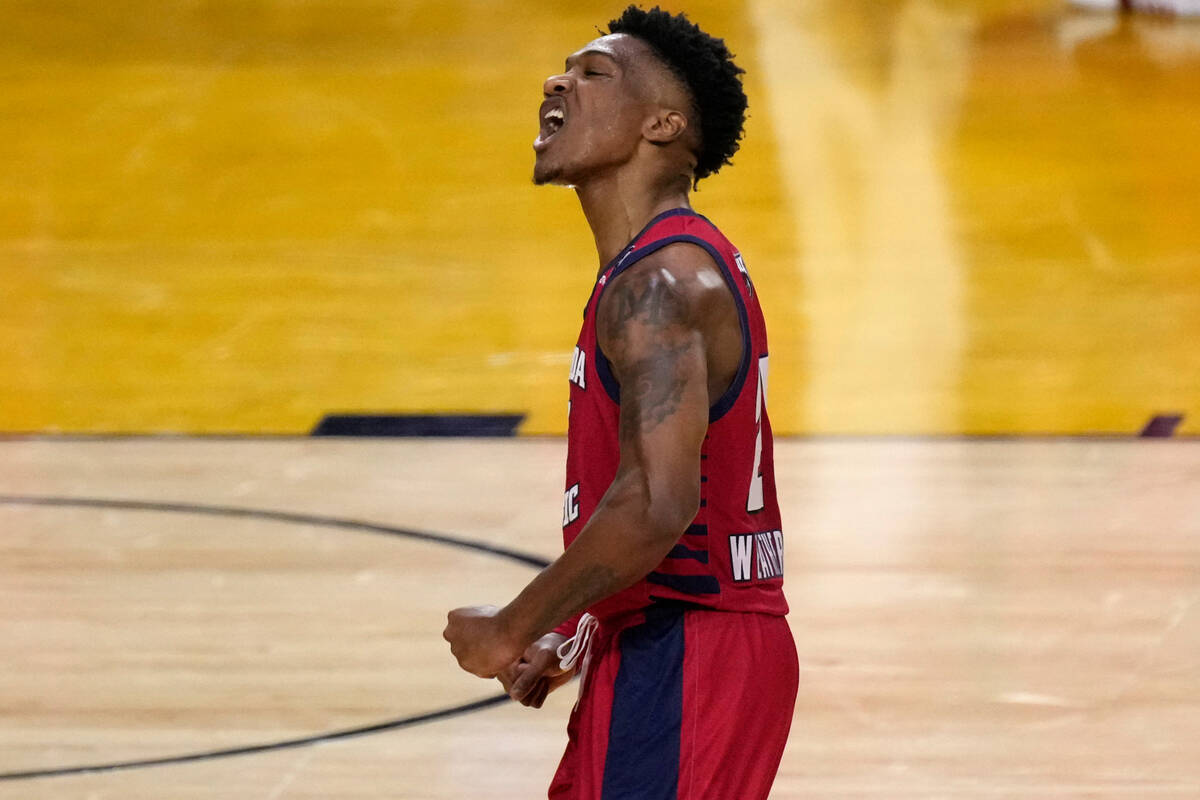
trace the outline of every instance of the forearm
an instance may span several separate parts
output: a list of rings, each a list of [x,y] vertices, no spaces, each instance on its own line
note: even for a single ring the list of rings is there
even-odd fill
[[[564,620],[641,579],[665,557],[696,511],[675,498],[654,499],[637,475],[619,476],[579,535],[563,555],[545,569],[501,612],[515,637],[521,641],[532,642]]]

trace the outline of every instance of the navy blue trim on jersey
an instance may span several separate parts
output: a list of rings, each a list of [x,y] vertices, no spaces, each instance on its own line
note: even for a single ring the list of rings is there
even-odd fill
[[[619,263],[621,259],[628,255],[634,245],[649,229],[662,220],[673,216],[686,215],[701,216],[690,209],[686,208],[675,208],[661,213],[652,218],[610,261],[603,266],[597,276],[596,286],[600,287],[602,292],[603,288],[599,283],[600,279],[615,265]],[[583,310],[583,315],[585,319],[589,308],[598,295],[594,288],[593,292]]]
[[[600,381],[606,392],[615,404],[620,405],[620,388],[619,383],[612,372],[610,362],[601,350],[597,336],[597,338],[593,360]]]
[[[689,234],[678,234],[654,241],[645,247],[633,252],[633,259],[619,261],[606,283],[605,289],[623,272],[644,258],[665,247],[677,243],[688,243],[704,248],[718,266],[733,296],[738,313],[743,343],[742,357],[736,374],[730,385],[709,411],[709,424],[714,423],[732,408],[744,385],[750,367],[752,346],[748,312],[734,276],[730,267],[720,253],[712,244],[697,236]],[[620,387],[611,370],[611,365],[601,349],[598,334],[596,338],[594,359],[598,375],[606,391],[615,403],[620,404]],[[687,209],[677,209],[665,215],[675,215],[681,212],[705,219]]]
[[[666,598],[651,594],[649,598],[652,604],[645,608],[646,615],[665,613],[666,610],[671,609],[678,611],[697,610],[709,612],[714,611],[711,607],[696,602],[684,600],[677,598]]]
[[[614,695],[600,800],[677,800],[683,709],[683,668],[685,644],[684,613],[679,609],[664,607],[646,609],[646,622],[626,629],[619,636],[620,664],[613,688]]]
[[[698,595],[716,595],[721,593],[720,584],[716,577],[709,575],[676,575],[653,571],[648,573],[645,579],[647,583],[660,585],[685,594]]]
[[[692,549],[682,544],[676,544],[667,555],[667,558],[678,559],[691,559],[707,565],[709,559],[709,554],[707,550]]]
[[[699,536],[707,536],[707,524],[692,524],[685,530],[684,535]]]
[[[610,282],[621,270],[629,266],[620,264],[623,258],[628,255],[632,247],[655,225],[665,219],[675,216],[701,216],[691,209],[680,207],[663,212],[652,218],[622,249],[601,271],[601,276],[616,264],[619,271],[609,278]]]

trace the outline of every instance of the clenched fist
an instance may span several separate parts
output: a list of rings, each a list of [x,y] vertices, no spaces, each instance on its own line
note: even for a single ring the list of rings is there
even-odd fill
[[[492,678],[521,657],[528,643],[515,640],[499,610],[494,605],[457,608],[449,613],[447,625],[442,635],[450,644],[452,652],[462,669],[483,678]]]
[[[550,692],[570,680],[574,672],[574,668],[565,671],[561,668],[557,650],[567,640],[564,635],[551,632],[528,646],[521,659],[505,668],[497,677],[510,697],[526,706],[540,708]]]

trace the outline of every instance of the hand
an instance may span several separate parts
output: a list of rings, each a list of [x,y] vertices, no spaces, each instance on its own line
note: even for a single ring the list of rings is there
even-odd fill
[[[526,706],[540,708],[550,692],[569,681],[575,669],[561,670],[557,649],[567,640],[564,635],[552,632],[545,635],[530,645],[519,660],[512,663],[497,676],[511,698]]]
[[[514,640],[497,607],[488,605],[455,609],[448,613],[448,623],[442,635],[450,644],[452,652],[463,669],[480,677],[491,678],[495,676],[521,656],[525,643]]]

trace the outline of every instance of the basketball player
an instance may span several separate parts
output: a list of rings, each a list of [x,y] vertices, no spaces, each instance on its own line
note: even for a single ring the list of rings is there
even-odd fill
[[[696,182],[716,172],[737,150],[747,106],[738,69],[726,47],[681,16],[630,7],[598,38],[567,58],[564,72],[545,80],[533,180],[575,187],[595,240],[601,266],[571,365],[567,473],[563,510],[565,552],[504,608],[485,606],[452,610],[444,635],[462,668],[482,677],[498,677],[513,698],[536,707],[577,669],[581,674],[580,697],[568,726],[569,743],[548,794],[575,800],[750,800],[767,797],[787,739],[797,688],[797,656],[784,615],[782,537],[773,470],[771,430],[766,411],[767,339],[755,291],[739,254],[710,221],[691,210],[688,194]]]

